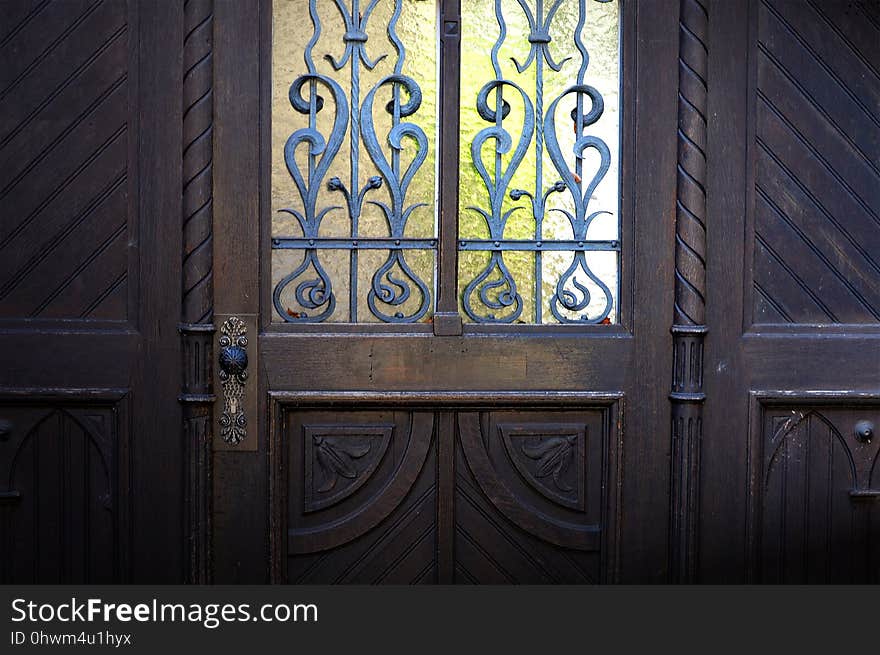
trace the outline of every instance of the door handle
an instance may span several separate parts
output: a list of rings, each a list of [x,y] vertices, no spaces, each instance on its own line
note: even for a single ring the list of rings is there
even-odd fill
[[[248,358],[247,348],[248,342],[246,325],[239,317],[232,316],[222,323],[220,330],[219,375],[223,390],[223,410],[219,418],[221,436],[224,442],[235,446],[245,439],[247,432],[247,420],[243,400],[247,378]]]

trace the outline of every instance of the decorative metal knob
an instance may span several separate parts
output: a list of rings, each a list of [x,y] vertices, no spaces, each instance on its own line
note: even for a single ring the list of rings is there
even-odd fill
[[[246,351],[243,347],[236,345],[231,345],[222,348],[219,357],[219,362],[222,372],[228,375],[234,375],[238,376],[245,373],[248,363],[248,357]]]
[[[857,439],[863,442],[868,442],[873,438],[875,429],[873,422],[866,420],[861,420],[856,423],[854,427],[854,432]]]

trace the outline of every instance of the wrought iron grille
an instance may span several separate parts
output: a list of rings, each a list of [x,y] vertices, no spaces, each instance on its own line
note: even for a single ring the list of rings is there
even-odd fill
[[[437,62],[428,55],[436,46],[437,26],[425,0],[308,0],[309,35],[299,26],[304,70],[275,82],[289,83],[288,108],[302,119],[275,148],[283,154],[283,177],[273,172],[273,199],[277,182],[296,191],[276,211],[291,218],[286,232],[273,229],[273,302],[278,316],[286,322],[430,322],[436,287],[457,283],[460,310],[465,321],[481,323],[606,323],[616,321],[620,242],[617,211],[617,110],[606,111],[606,97],[619,91],[616,73],[597,82],[591,73],[588,29],[601,18],[610,37],[600,44],[605,63],[618,61],[617,8],[612,0],[472,0],[462,1],[461,111],[458,239],[440,244],[433,208],[436,185],[443,185],[443,171],[433,171],[437,115],[433,96]],[[438,280],[437,251],[444,247],[459,250],[458,281]],[[366,229],[368,213],[379,211],[381,228],[375,218]],[[300,23],[306,23],[301,4],[295,3]]]
[[[290,106],[308,119],[308,125],[295,130],[283,145],[284,163],[299,195],[299,205],[277,209],[296,218],[301,236],[273,236],[272,249],[301,251],[302,261],[274,285],[273,302],[277,313],[287,322],[318,322],[336,318],[338,280],[328,272],[324,258],[331,252],[348,252],[349,322],[358,322],[360,268],[362,251],[387,251],[384,262],[372,273],[366,295],[368,309],[375,319],[390,323],[419,321],[432,309],[431,279],[425,282],[408,261],[410,251],[435,251],[438,239],[408,237],[407,226],[413,212],[428,203],[410,201],[409,192],[414,178],[427,159],[430,143],[423,127],[407,119],[420,110],[424,93],[414,78],[403,73],[407,50],[396,29],[406,2],[399,0],[381,3],[384,9],[392,8],[383,25],[388,42],[377,38],[376,50],[386,47],[393,52],[372,53],[372,20],[380,1],[334,0],[336,40],[322,39],[322,27],[328,16],[320,12],[317,0],[308,1],[312,32],[303,54],[307,72],[296,77],[288,90]],[[366,203],[378,208],[385,220],[385,235],[363,233],[361,223]],[[322,227],[328,214],[340,211],[347,215],[348,233],[328,235]],[[337,75],[322,74],[318,69],[315,50],[319,44],[328,48],[338,46],[342,53],[325,52],[323,58]],[[392,69],[364,88],[365,75],[391,56]],[[330,175],[332,164],[347,164],[349,176]],[[364,150],[376,174],[362,178]],[[319,126],[319,117],[333,110],[324,132]],[[376,114],[385,110],[390,119],[380,127]],[[301,4],[287,17],[303,20]],[[349,142],[347,153],[341,154],[346,135]],[[408,149],[411,154],[407,163],[403,152]],[[387,104],[379,96],[388,97]]]
[[[591,9],[610,0],[554,1],[494,0],[495,40],[488,55],[494,75],[476,93],[476,112],[485,125],[472,137],[467,154],[485,189],[479,204],[462,205],[462,215],[477,214],[483,223],[460,229],[459,251],[486,253],[481,270],[468,278],[466,267],[473,261],[460,254],[461,302],[464,313],[472,322],[596,323],[612,321],[620,244],[616,228],[616,186],[612,204],[596,209],[594,193],[612,166],[612,153],[606,140],[590,131],[605,114],[604,95],[591,83],[588,73],[590,57],[583,35]],[[591,227],[604,215],[614,218],[611,238],[596,238]],[[600,253],[614,253],[610,265],[606,258],[604,277],[592,269],[590,258]],[[514,253],[529,253],[514,269],[506,262]],[[554,213],[564,217],[568,225],[546,225]],[[521,209],[529,217],[512,227],[512,216]],[[566,52],[568,43],[574,47],[573,56],[557,57],[553,48]],[[528,319],[523,315],[527,300],[532,307]],[[596,162],[586,161],[589,150],[594,151]],[[482,231],[485,238],[471,238],[471,234]],[[545,295],[549,295],[546,304],[552,318],[545,315]],[[519,21],[516,33],[510,28],[513,21]]]

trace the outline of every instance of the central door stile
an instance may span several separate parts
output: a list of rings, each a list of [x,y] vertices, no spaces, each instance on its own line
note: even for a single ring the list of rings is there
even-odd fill
[[[462,318],[459,312],[458,295],[458,225],[460,72],[460,47],[461,43],[460,0],[441,0],[440,21],[440,60],[439,137],[439,173],[444,182],[439,192],[439,249],[437,303],[434,319],[434,334],[438,336],[457,336],[462,334]]]
[[[453,584],[455,579],[454,565],[455,519],[454,495],[455,483],[455,450],[457,438],[456,416],[453,411],[440,411],[437,417],[437,427],[435,431],[438,452],[437,465],[437,584]]]

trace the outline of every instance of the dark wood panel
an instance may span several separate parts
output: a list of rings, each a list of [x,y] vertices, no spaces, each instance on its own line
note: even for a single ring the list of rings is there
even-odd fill
[[[877,391],[880,366],[880,336],[874,331],[862,334],[846,331],[821,335],[785,331],[749,333],[741,342],[740,346],[750,362],[748,376],[744,381],[750,389],[815,390],[841,389],[848,393]]]
[[[528,388],[593,390],[622,388],[631,372],[629,368],[633,350],[633,337],[623,332],[611,338],[599,334],[577,337],[557,336],[548,348],[555,360],[548,360],[547,337],[516,335],[495,335],[472,338],[451,337],[436,339],[431,335],[413,335],[402,340],[371,335],[316,335],[269,333],[260,338],[260,359],[274,364],[266,369],[271,389],[354,389],[363,390],[438,389],[445,390],[458,388],[511,390]],[[345,357],[330,357],[327,353],[345,353]],[[302,375],[303,370],[310,371],[307,377]]]
[[[617,491],[616,437],[605,409],[575,412],[465,412],[458,415],[459,454],[456,461],[455,506],[455,582],[484,583],[581,584],[615,580],[615,542],[606,538],[615,532],[616,517],[608,514],[606,504]]]
[[[757,81],[755,91],[756,149],[754,226],[755,234],[753,291],[754,323],[875,323],[880,321],[880,140],[880,74],[875,66],[880,35],[875,32],[873,44],[865,36],[865,23],[854,15],[859,11],[849,3],[792,2],[783,0],[762,0],[757,3]]]
[[[0,509],[4,533],[0,539],[0,578],[6,583],[105,583],[125,581],[129,576],[129,509],[130,505],[128,403],[124,396],[106,392],[103,399],[67,400],[55,403],[0,401],[0,418],[4,428],[0,443]]]
[[[627,384],[613,387],[614,371],[598,384],[587,378],[577,383],[588,389],[623,389],[636,403],[626,414],[628,439],[624,442],[621,456],[627,470],[640,472],[624,477],[621,504],[621,542],[628,545],[621,553],[620,581],[658,583],[667,580],[669,488],[670,482],[670,437],[671,414],[668,394],[672,371],[671,342],[669,331],[673,316],[677,141],[679,13],[677,2],[623,2],[626,30],[624,37],[623,95],[632,98],[630,134],[623,133],[622,167],[630,171],[632,182],[622,191],[624,202],[632,203],[633,228],[623,245],[633,247],[632,266],[621,269],[624,282],[630,276],[633,290],[633,349],[625,359],[610,350],[600,358],[627,371]],[[664,521],[645,520],[663,515]]]
[[[700,515],[700,581],[710,583],[869,581],[876,577],[864,557],[877,524],[869,503],[849,497],[855,483],[847,479],[846,452],[858,453],[852,437],[855,417],[876,413],[880,351],[877,347],[878,268],[878,136],[876,111],[864,112],[880,89],[876,72],[880,34],[857,2],[753,0],[739,3],[712,3],[709,104],[719,112],[709,126],[709,215],[722,218],[709,230],[705,426],[700,472],[704,508]],[[783,440],[791,416],[804,416]],[[862,559],[858,568],[848,568],[852,553]],[[850,524],[863,526],[849,533]]]
[[[751,554],[750,577],[756,583],[854,583],[880,580],[880,559],[870,537],[880,516],[877,512],[880,489],[875,485],[879,446],[876,439],[859,432],[860,421],[877,422],[880,417],[877,405],[846,406],[843,398],[837,405],[783,404],[778,400],[769,406],[758,401],[755,408],[758,414],[751,439],[750,467],[753,485],[750,497]]]
[[[616,580],[620,442],[617,402],[608,398],[589,410],[434,411],[414,397],[395,408],[356,409],[346,405],[333,409],[305,409],[316,400],[303,397],[296,401],[289,397],[277,405],[277,430],[271,453],[273,537],[273,561],[276,580],[294,583],[587,583]],[[449,573],[440,570],[443,559],[448,559]],[[448,448],[454,457],[437,455]]]
[[[435,416],[431,413],[396,410],[367,412],[349,411],[290,412],[281,447],[286,454],[286,466],[273,472],[286,471],[280,484],[287,489],[282,503],[288,508],[285,516],[287,581],[305,583],[414,583],[436,576],[436,457]]]
[[[129,11],[125,2],[69,2],[35,12],[0,48],[3,75],[0,79],[0,201],[4,206],[0,238],[0,318],[95,319],[124,320],[129,318],[130,270],[133,260],[131,224],[136,220],[129,203],[130,135],[130,64]]]
[[[32,0],[29,2],[7,2],[0,5],[0,15],[3,19],[0,23],[0,47],[4,46],[17,34],[26,27],[29,22],[37,15],[49,4],[49,0]]]
[[[183,546],[181,413],[178,402],[181,357],[176,329],[180,314],[181,166],[183,9],[180,4],[98,0],[55,2],[12,0],[0,4],[0,309],[3,350],[0,366],[0,395],[19,428],[33,433],[20,450],[12,487],[25,490],[18,504],[4,505],[4,534],[16,535],[4,563],[17,568],[11,579],[28,581],[175,582],[182,580]],[[0,443],[0,463],[8,454],[9,441]]]
[[[213,311],[218,314],[257,314],[260,307],[260,225],[258,189],[260,185],[259,137],[261,126],[268,130],[269,120],[261,120],[260,95],[261,73],[268,81],[271,69],[263,66],[260,50],[270,51],[261,38],[261,27],[271,25],[271,12],[255,1],[217,2],[213,2],[213,150],[212,157],[213,179],[213,252],[212,275],[215,292]],[[215,452],[214,457],[214,542],[219,545],[214,552],[217,582],[266,581],[269,573],[266,565],[269,543],[267,531],[267,443],[266,411],[262,411],[249,426],[258,437],[260,451],[251,454]],[[250,379],[261,386],[260,397],[266,398],[265,372]]]

